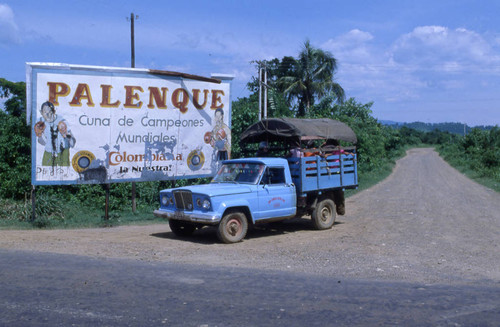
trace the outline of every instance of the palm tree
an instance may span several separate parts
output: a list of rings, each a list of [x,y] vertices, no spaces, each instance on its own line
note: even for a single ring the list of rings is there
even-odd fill
[[[304,116],[316,99],[329,95],[334,95],[339,102],[343,102],[345,96],[343,88],[333,80],[337,66],[337,61],[330,52],[320,49],[312,47],[308,39],[306,41],[303,48],[299,55],[299,58],[294,60],[293,65],[292,74],[282,77],[279,81],[280,87],[291,104],[295,99],[298,103],[298,116]]]

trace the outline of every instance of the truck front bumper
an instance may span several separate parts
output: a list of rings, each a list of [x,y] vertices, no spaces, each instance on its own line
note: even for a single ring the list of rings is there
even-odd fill
[[[157,217],[169,219],[179,220],[200,223],[212,225],[215,225],[219,223],[221,219],[221,216],[214,213],[193,213],[182,211],[172,211],[158,210],[154,210],[153,214]]]

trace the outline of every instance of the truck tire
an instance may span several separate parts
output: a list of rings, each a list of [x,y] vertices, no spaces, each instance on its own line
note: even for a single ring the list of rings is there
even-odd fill
[[[227,244],[234,243],[242,241],[246,234],[248,230],[248,222],[245,215],[240,212],[230,212],[223,217],[218,226],[217,235],[220,241]]]
[[[169,226],[173,233],[177,236],[183,237],[192,235],[195,230],[196,230],[196,226],[190,223],[182,221],[169,219]]]
[[[334,202],[330,199],[322,199],[317,205],[314,209],[311,215],[313,227],[318,230],[330,229],[334,225],[336,217],[335,206]]]

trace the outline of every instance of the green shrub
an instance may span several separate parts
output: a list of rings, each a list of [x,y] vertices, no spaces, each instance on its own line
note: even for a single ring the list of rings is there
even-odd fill
[[[21,222],[30,222],[33,226],[41,228],[50,226],[52,224],[58,224],[64,220],[69,211],[68,205],[56,196],[42,193],[36,195],[35,216],[35,220],[32,220],[32,206],[31,199],[26,199],[23,201],[17,201],[9,199],[0,199],[0,219]]]

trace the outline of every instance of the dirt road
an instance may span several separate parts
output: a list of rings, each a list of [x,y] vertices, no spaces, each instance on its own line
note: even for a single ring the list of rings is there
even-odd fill
[[[407,156],[398,161],[393,174],[380,184],[347,199],[347,215],[338,217],[333,230],[317,231],[310,229],[308,219],[299,219],[265,226],[251,231],[242,243],[227,245],[218,243],[213,227],[199,230],[190,238],[178,239],[170,231],[167,224],[79,230],[0,231],[0,248],[72,254],[108,258],[123,258],[150,261],[162,261],[230,267],[243,267],[291,271],[325,275],[341,278],[353,278],[432,283],[472,283],[489,282],[500,283],[500,194],[485,188],[466,178],[443,161],[433,149],[411,149]]]

